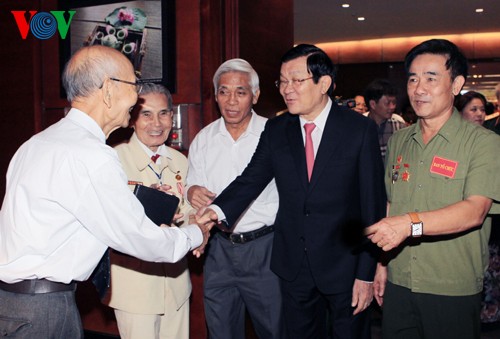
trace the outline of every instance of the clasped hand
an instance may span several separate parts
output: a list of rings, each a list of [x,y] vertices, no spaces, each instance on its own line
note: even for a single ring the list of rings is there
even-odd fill
[[[410,234],[410,220],[408,215],[402,215],[400,216],[396,216],[384,218],[378,222],[366,228],[364,233],[370,240],[384,251],[389,251],[399,246]]]
[[[215,224],[217,222],[218,218],[217,214],[211,209],[207,208],[203,208],[198,210],[198,212],[189,216],[189,224],[197,224],[202,232],[203,236],[203,243],[197,248],[193,250],[193,255],[199,258],[203,254],[209,238],[211,229]]]

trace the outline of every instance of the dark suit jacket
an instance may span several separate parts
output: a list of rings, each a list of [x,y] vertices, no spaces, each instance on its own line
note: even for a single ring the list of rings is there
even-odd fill
[[[296,277],[306,250],[312,273],[320,291],[329,294],[350,291],[355,278],[372,282],[375,268],[375,257],[372,252],[377,252],[362,234],[363,228],[381,219],[386,214],[386,198],[383,176],[383,169],[375,122],[353,111],[339,107],[334,103],[328,117],[317,154],[310,183],[308,183],[304,145],[298,116],[286,113],[268,121],[249,165],[213,202],[225,212],[227,224],[232,225],[253,199],[275,178],[280,200],[276,219],[271,268],[281,278],[290,281]]]

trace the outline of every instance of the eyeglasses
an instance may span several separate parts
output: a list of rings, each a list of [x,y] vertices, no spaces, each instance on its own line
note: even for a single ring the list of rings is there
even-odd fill
[[[143,85],[143,82],[139,80],[135,81],[137,82],[132,82],[124,80],[123,80],[116,78],[110,77],[109,79],[113,81],[121,82],[127,84],[131,85],[136,86],[137,93],[140,93],[142,89]]]
[[[290,83],[294,89],[300,87],[303,82],[307,80],[314,78],[311,76],[312,77],[301,79],[283,80],[276,80],[275,83],[276,87],[280,89],[282,89],[286,88]]]

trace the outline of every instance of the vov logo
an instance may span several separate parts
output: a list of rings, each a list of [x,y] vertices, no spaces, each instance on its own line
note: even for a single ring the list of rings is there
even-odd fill
[[[58,29],[61,39],[65,39],[73,17],[76,11],[72,10],[64,11],[39,12],[35,10],[29,10],[30,18],[28,22],[25,15],[27,11],[11,11],[18,27],[22,39],[25,40],[30,30],[33,36],[41,40],[52,38]],[[65,11],[69,16],[67,22],[64,16]]]

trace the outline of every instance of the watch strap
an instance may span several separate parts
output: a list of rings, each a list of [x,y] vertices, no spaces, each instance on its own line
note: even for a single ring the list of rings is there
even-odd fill
[[[409,215],[411,220],[410,227],[410,237],[421,237],[423,234],[423,223],[420,219],[417,213],[413,212],[408,212],[408,216]]]
[[[412,224],[413,223],[420,223],[421,221],[417,213],[415,212],[408,212],[409,217],[410,216]]]

